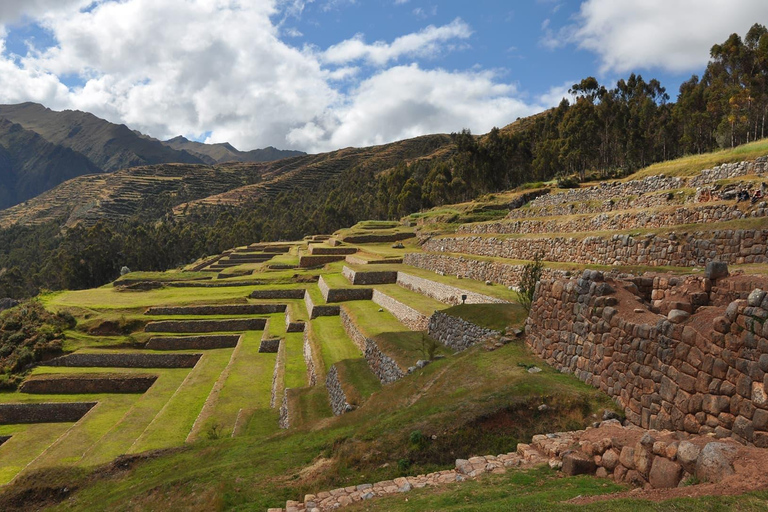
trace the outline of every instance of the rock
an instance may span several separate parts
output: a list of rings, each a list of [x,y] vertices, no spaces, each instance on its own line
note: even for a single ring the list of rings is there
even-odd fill
[[[635,447],[633,462],[634,462],[634,468],[645,477],[648,475],[651,467],[652,458],[652,454],[645,448],[639,443]]]
[[[607,409],[603,411],[602,419],[603,421],[612,420],[616,420],[620,419],[620,416],[615,412]]]
[[[766,292],[760,289],[754,289],[749,295],[747,300],[749,307],[760,307],[761,304],[766,295]]]
[[[677,459],[682,465],[685,470],[693,474],[695,470],[697,460],[700,454],[701,450],[693,444],[687,441],[683,441],[678,445],[677,454]]]
[[[718,316],[713,319],[713,329],[720,333],[727,334],[730,330],[731,322],[724,316]]]
[[[431,362],[427,360],[418,360],[416,363],[416,367],[419,368],[423,368],[429,364]]]
[[[619,462],[619,454],[614,450],[612,449],[605,452],[602,457],[602,466],[606,468],[607,470],[612,471],[615,469]]]
[[[603,467],[598,467],[596,471],[595,476],[598,478],[607,478],[608,474],[608,471]]]
[[[383,308],[379,308],[378,311],[379,312],[383,312],[384,311]]]
[[[649,476],[649,483],[654,488],[673,488],[677,487],[681,479],[683,468],[678,464],[663,457],[656,457],[653,461]]]
[[[4,298],[0,299],[0,311],[6,310],[16,306],[20,303],[19,302],[11,298]]]
[[[634,486],[639,487],[643,487],[646,482],[645,478],[637,471],[633,470],[629,470],[626,474],[625,478],[624,478],[626,482]]]
[[[674,309],[669,312],[668,317],[669,321],[675,324],[680,324],[686,321],[690,316],[688,312],[678,309]]]
[[[634,448],[628,446],[624,446],[621,450],[619,459],[622,465],[630,469],[634,469]]]
[[[736,447],[729,444],[718,442],[712,442],[707,444],[701,452],[697,460],[694,473],[699,480],[709,482],[719,482],[728,476],[734,474],[733,464],[737,451]]]
[[[729,274],[728,267],[727,263],[714,261],[710,261],[712,262],[708,262],[706,266],[705,277],[711,280],[716,280],[723,277],[727,277]]]
[[[486,280],[485,283],[487,286],[491,286],[493,284],[490,280]]]
[[[563,459],[563,464],[562,469],[563,473],[569,476],[573,476],[583,474],[594,474],[596,469],[595,463],[593,459],[578,451],[569,451],[564,454]]]
[[[646,449],[652,449],[655,442],[655,439],[649,434],[651,433],[646,432],[642,437],[640,441],[640,444]]]
[[[527,370],[529,374],[530,373],[538,373],[542,371],[539,367],[533,366]]]
[[[126,266],[122,266],[121,270],[120,271],[120,275],[123,276],[132,272],[130,268]]]
[[[548,461],[548,464],[551,469],[555,470],[559,470],[563,467],[563,462],[557,458],[553,458]]]

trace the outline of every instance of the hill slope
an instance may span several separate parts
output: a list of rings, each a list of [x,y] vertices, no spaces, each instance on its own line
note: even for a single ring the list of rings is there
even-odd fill
[[[253,163],[233,163],[210,166],[200,165],[165,164],[132,168],[105,175],[82,176],[71,180],[25,203],[0,212],[0,226],[36,224],[53,221],[72,226],[81,221],[92,223],[100,219],[117,219],[130,217],[140,212],[147,217],[163,215],[170,206],[180,215],[191,206],[239,206],[264,194],[275,195],[282,191],[300,188],[310,189],[347,170],[363,165],[379,173],[404,160],[410,161],[422,158],[439,158],[447,154],[451,146],[449,135],[432,135],[369,148],[350,148],[318,155],[305,155],[271,162]]]
[[[7,120],[0,118],[0,208],[6,208],[43,192],[62,182],[80,175],[97,173],[101,170],[84,156],[66,147],[49,142],[39,135]]]

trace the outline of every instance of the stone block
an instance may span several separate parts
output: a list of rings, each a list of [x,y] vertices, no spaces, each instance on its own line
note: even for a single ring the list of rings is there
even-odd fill
[[[729,444],[718,442],[711,442],[706,445],[701,452],[697,460],[694,473],[699,480],[706,482],[711,482],[716,483],[721,481],[726,477],[734,474],[733,464],[737,451],[736,447]]]
[[[562,469],[563,473],[569,476],[573,476],[583,474],[594,474],[596,469],[594,459],[579,451],[569,451],[563,457],[563,464]]]
[[[683,469],[679,464],[663,457],[659,456],[654,458],[649,476],[649,483],[654,488],[673,488],[677,487],[681,479]]]

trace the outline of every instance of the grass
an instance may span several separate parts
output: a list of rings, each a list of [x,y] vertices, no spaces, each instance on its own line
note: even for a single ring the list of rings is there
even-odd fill
[[[22,470],[39,456],[53,443],[71,428],[72,423],[45,423],[41,424],[0,426],[0,435],[12,435],[11,439],[0,445],[0,485],[7,484]]]
[[[249,418],[260,410],[269,410],[273,370],[275,364],[276,354],[258,353],[261,337],[261,331],[249,331],[243,336],[240,347],[236,350],[232,360],[227,369],[226,379],[221,382],[222,386],[218,391],[211,394],[201,416],[206,416],[190,438],[197,439],[207,434],[213,425],[217,425],[223,435],[228,436],[232,434],[241,409]],[[274,432],[278,427],[276,421],[271,429],[262,433],[267,434]]]
[[[311,321],[312,323],[312,333],[320,347],[325,370],[326,373],[334,363],[347,359],[358,359],[362,357],[359,349],[347,335],[342,326],[340,317],[336,316],[319,317]]]
[[[396,284],[389,284],[385,285],[377,285],[373,287],[390,297],[401,302],[425,315],[430,316],[436,311],[446,309],[447,305],[424,295],[406,289]]]
[[[513,303],[511,304],[465,304],[452,307],[443,311],[446,314],[464,319],[476,325],[498,331],[502,331],[508,327],[521,327],[524,323],[527,316],[527,311],[519,304]]]
[[[638,171],[627,178],[627,180],[662,174],[669,176],[691,176],[701,171],[722,164],[750,160],[768,154],[768,139],[763,139],[751,143],[742,145],[732,149],[727,149],[699,155],[693,155],[652,165]]]
[[[284,382],[285,388],[299,388],[307,385],[307,371],[303,356],[303,333],[287,333],[284,340],[286,353],[285,360],[285,367]]]
[[[350,359],[348,360],[339,361],[336,365],[339,380],[348,402],[352,405],[360,405],[374,393],[381,389],[381,384],[378,378],[373,374],[369,368],[366,360],[362,359]]]
[[[199,362],[153,420],[126,453],[138,453],[148,450],[178,446],[183,444],[191,430],[195,421],[216,381],[228,363],[233,349],[217,349],[206,351]]]

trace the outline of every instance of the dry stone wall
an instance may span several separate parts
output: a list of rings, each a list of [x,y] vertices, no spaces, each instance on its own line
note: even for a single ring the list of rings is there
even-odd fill
[[[195,366],[202,354],[151,354],[129,353],[75,353],[44,362],[44,366],[69,367],[98,367],[121,368],[191,368]]]
[[[180,321],[172,320],[151,322],[146,325],[145,332],[199,333],[210,332],[263,330],[267,320],[263,318],[257,318],[255,319],[234,319],[212,320],[190,320]]]
[[[287,306],[284,304],[231,304],[227,305],[184,306],[172,307],[151,307],[144,314],[151,315],[245,315],[268,314],[280,313],[285,311]]]
[[[747,300],[737,300],[726,307],[704,309],[701,317],[694,316],[682,323],[675,323],[662,316],[643,310],[642,304],[624,296],[619,312],[617,290],[625,283],[604,281],[603,273],[587,270],[580,278],[541,281],[526,326],[527,342],[537,354],[561,371],[568,372],[614,397],[624,407],[628,421],[644,428],[675,430],[721,438],[731,437],[742,443],[752,443],[760,447],[768,447],[768,324],[768,300],[761,290],[752,291]]]
[[[286,389],[284,392],[279,411],[279,427],[282,429],[286,429],[290,428],[289,408],[288,403],[288,393],[289,389]]]
[[[222,348],[231,348],[236,347],[241,335],[202,335],[200,336],[182,336],[152,337],[146,344],[146,349],[157,350],[206,350]]]
[[[442,312],[436,312],[429,318],[428,335],[437,340],[444,345],[456,351],[462,351],[477,343],[484,341],[499,334],[500,332],[478,326],[466,320],[446,314]]]
[[[397,280],[397,271],[357,271],[350,268],[351,267],[344,266],[342,270],[342,274],[351,284],[356,285],[394,284]]]
[[[460,276],[483,282],[488,281],[506,286],[518,287],[525,266],[494,261],[486,261],[462,257],[430,253],[410,253],[405,255],[404,263],[411,266],[428,270],[443,275]],[[544,268],[541,273],[544,278],[560,276],[564,276],[566,272]],[[461,300],[446,302],[453,305],[459,304]],[[490,302],[486,299],[479,299],[476,296],[473,300],[477,299],[481,302]],[[403,282],[407,282],[404,277]]]
[[[309,386],[315,386],[318,380],[317,371],[314,358],[313,349],[310,330],[311,328],[309,323],[307,323],[304,331],[303,342],[303,355],[307,371],[308,382]]]
[[[306,305],[310,320],[321,316],[335,316],[339,315],[339,305],[315,305],[308,290],[304,295],[305,307]]]
[[[371,370],[383,384],[388,384],[396,381],[400,379],[405,375],[405,371],[390,357],[381,351],[374,340],[365,336],[360,330],[344,306],[340,313],[343,328],[347,334],[361,350]]]
[[[337,416],[355,409],[355,407],[348,403],[346,396],[340,382],[338,375],[338,371],[335,365],[333,365],[326,376],[325,385],[328,392],[329,401],[333,412]]]
[[[345,255],[301,255],[299,262],[299,267],[304,268],[317,267],[321,266],[338,261],[341,261],[345,259]]]
[[[109,393],[144,393],[152,386],[157,379],[157,375],[130,375],[108,376],[90,376],[68,375],[59,377],[32,378],[24,381],[20,388],[20,392],[34,394],[86,394]]]
[[[48,403],[0,404],[0,424],[19,424],[42,423],[73,422],[77,422],[97,404],[97,402],[71,402],[67,403]]]
[[[684,267],[701,266],[713,260],[736,264],[768,262],[768,229],[742,229],[734,230],[699,231],[695,232],[664,235],[650,234],[636,237],[620,233],[609,237],[590,236],[583,239],[559,237],[551,238],[531,238],[523,237],[505,238],[474,236],[450,237],[431,239],[422,246],[424,250],[432,252],[462,253],[483,256],[525,260],[533,260],[539,253],[545,261],[608,265],[678,266]]]
[[[397,284],[407,289],[424,295],[444,303],[452,305],[457,305],[462,303],[462,295],[466,295],[466,299],[465,303],[469,304],[490,303],[507,303],[504,300],[462,289],[402,272],[399,272]],[[420,266],[416,263],[421,260],[420,255],[416,254],[406,254],[410,266]]]
[[[388,311],[400,321],[404,325],[409,329],[415,331],[423,331],[427,330],[429,323],[429,317],[401,302],[378,290],[373,290],[372,301]]]
[[[330,288],[322,276],[321,276],[318,282],[318,285],[323,296],[326,302],[342,302],[358,300],[371,300],[373,290],[369,288]]]
[[[764,207],[750,209],[736,204],[712,204],[703,206],[673,208],[663,211],[628,211],[613,213],[603,213],[596,215],[562,219],[524,219],[512,221],[471,224],[459,226],[458,233],[463,234],[527,234],[570,233],[648,228],[658,228],[691,224],[701,224],[728,221],[750,217],[765,217],[768,213],[768,209]]]
[[[254,290],[249,296],[254,299],[303,299],[306,290],[303,288],[298,289],[286,289],[264,290]]]

